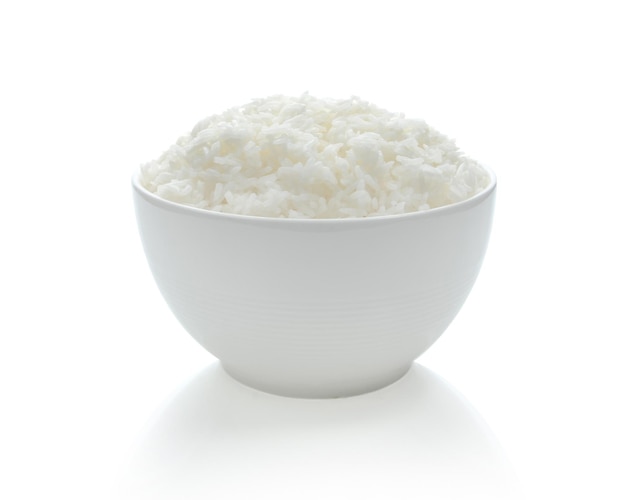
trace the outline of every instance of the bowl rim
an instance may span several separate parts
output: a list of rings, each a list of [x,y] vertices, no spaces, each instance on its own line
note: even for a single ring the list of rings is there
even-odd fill
[[[136,169],[133,174],[131,180],[132,187],[135,193],[151,204],[166,210],[186,214],[216,219],[246,222],[281,224],[331,225],[336,224],[346,225],[351,224],[369,224],[386,221],[397,221],[407,219],[429,217],[450,214],[464,211],[479,204],[491,196],[496,189],[497,179],[495,173],[490,167],[480,164],[489,176],[489,183],[485,188],[468,199],[446,205],[425,210],[386,215],[381,215],[361,217],[329,218],[299,218],[259,216],[219,212],[208,209],[194,207],[171,201],[160,197],[143,186],[140,181],[141,168]]]

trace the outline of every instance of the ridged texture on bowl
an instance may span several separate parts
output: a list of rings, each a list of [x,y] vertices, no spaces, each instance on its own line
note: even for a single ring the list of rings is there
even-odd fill
[[[202,345],[222,361],[226,370],[244,383],[274,393],[305,397],[337,397],[371,391],[394,381],[443,333],[463,304],[477,276],[488,241],[495,189],[463,204],[417,214],[364,220],[312,221],[249,218],[205,212],[164,202],[135,185],[136,209],[143,243],[154,277],[166,301],[185,329]]]

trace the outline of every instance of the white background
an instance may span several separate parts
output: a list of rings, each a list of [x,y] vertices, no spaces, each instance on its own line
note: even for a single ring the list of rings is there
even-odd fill
[[[0,491],[2,498],[111,498],[130,448],[146,446],[143,425],[204,369],[215,370],[215,360],[189,337],[172,317],[152,281],[136,231],[129,178],[139,164],[154,158],[203,117],[273,93],[342,97],[357,95],[388,109],[419,117],[453,138],[466,153],[496,170],[500,184],[491,244],[478,282],[454,324],[418,362],[446,381],[481,415],[528,498],[626,498],[625,279],[626,97],[624,14],[618,1],[524,2],[340,2],[58,2],[3,2],[0,8],[1,313],[0,318]],[[429,498],[417,478],[423,465],[405,456],[403,474],[394,461],[334,463],[331,447],[296,472],[278,459],[258,477],[254,461],[263,462],[265,442],[245,449],[246,440],[256,440],[253,414],[237,446],[214,444],[224,456],[220,477],[206,471],[206,498],[226,498],[243,492],[245,498],[305,498],[386,498]],[[389,391],[364,409],[354,402],[348,411],[260,396],[270,419],[286,411],[307,421],[307,426],[294,425],[288,438],[308,444],[301,433],[315,430],[321,442],[328,438],[310,415],[336,412],[349,422],[365,418],[362,412],[380,413]],[[183,485],[155,469],[154,484],[167,480],[171,498],[187,498]],[[257,398],[225,382],[226,401]],[[376,422],[355,427],[352,436],[379,435]],[[450,461],[447,481],[454,484],[461,469]],[[331,427],[333,440],[343,440],[342,427]],[[419,386],[409,386],[401,396],[411,398]],[[287,438],[278,427],[270,438]],[[254,459],[236,456],[252,449]]]

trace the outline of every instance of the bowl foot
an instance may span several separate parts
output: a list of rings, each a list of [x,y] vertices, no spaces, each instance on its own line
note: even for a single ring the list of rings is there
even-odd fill
[[[222,362],[222,366],[226,373],[239,382],[254,389],[276,395],[296,398],[325,399],[349,397],[376,391],[396,382],[406,374],[412,366],[412,362],[390,370],[359,376],[340,376],[332,377],[324,376],[295,379],[287,376],[277,377],[275,373],[261,376],[257,373]]]

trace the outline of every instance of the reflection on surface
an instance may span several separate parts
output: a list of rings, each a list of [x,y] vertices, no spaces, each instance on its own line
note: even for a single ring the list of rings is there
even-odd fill
[[[383,499],[416,498],[448,499],[453,498],[515,498],[515,480],[497,442],[481,418],[459,394],[438,376],[416,363],[400,381],[384,389],[357,397],[329,400],[292,399],[267,394],[246,387],[232,380],[217,362],[199,374],[184,387],[154,419],[139,443],[126,472],[122,487],[124,498],[143,499],[252,498],[326,499],[331,498],[379,498]]]

